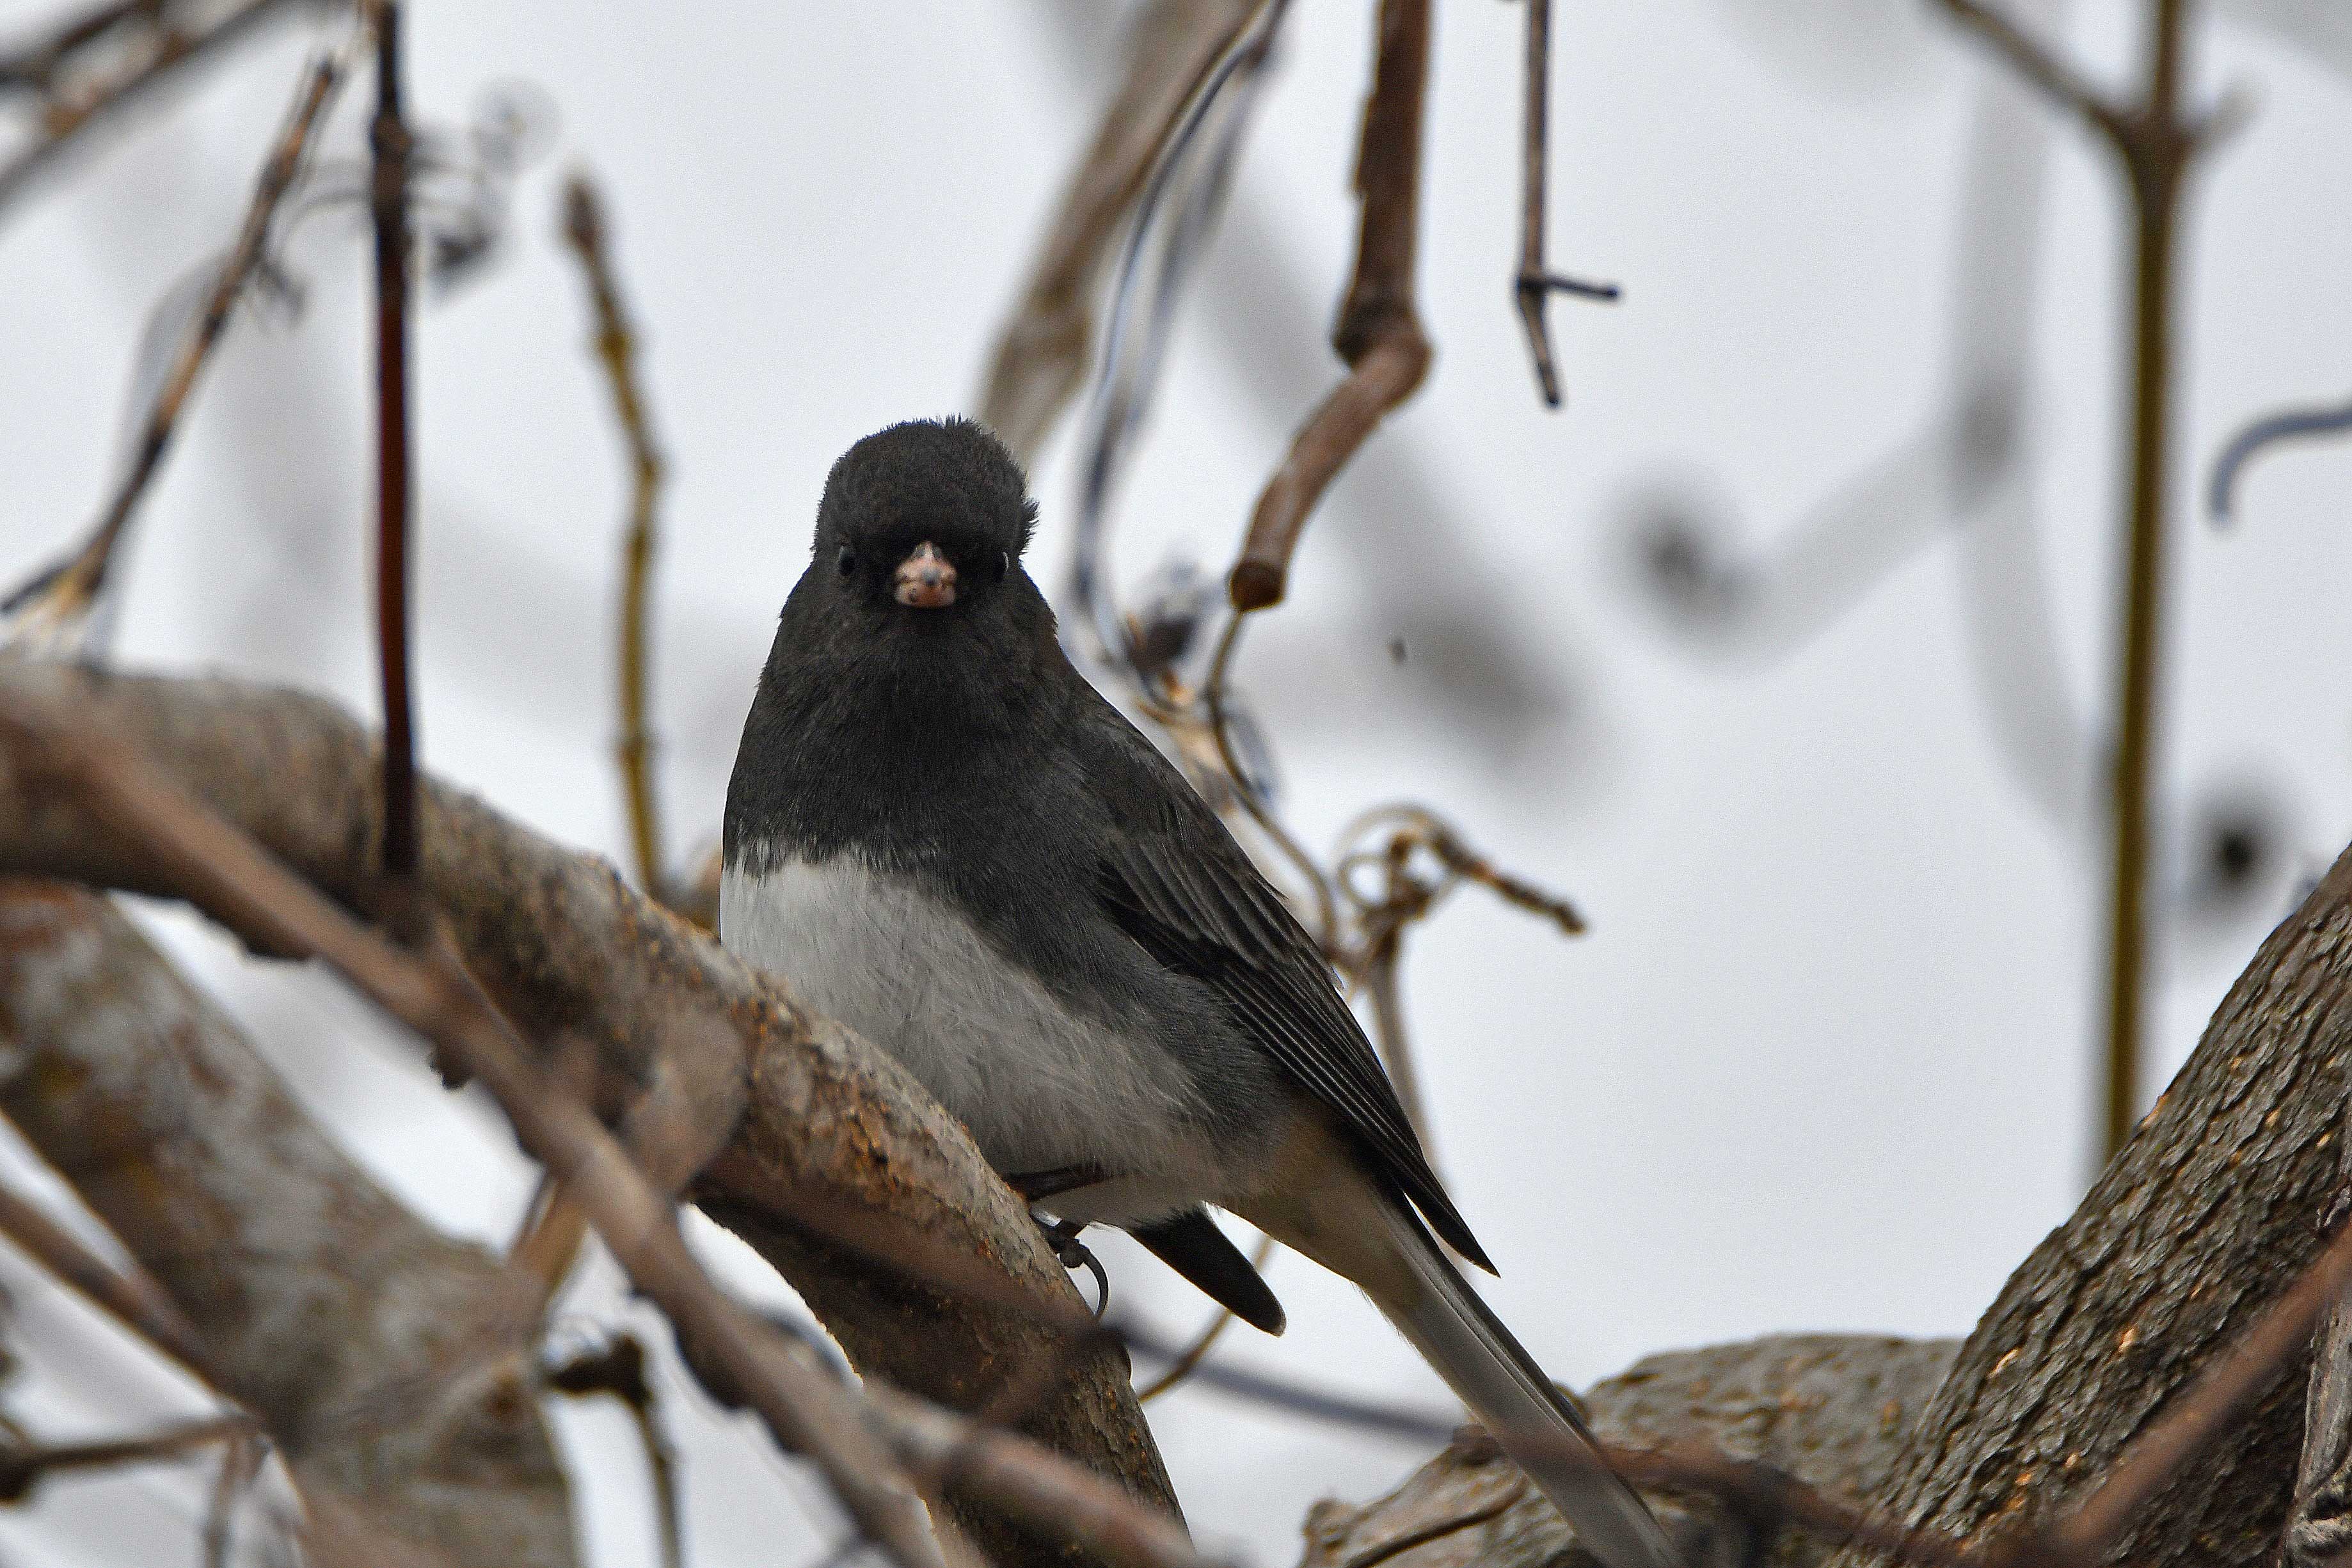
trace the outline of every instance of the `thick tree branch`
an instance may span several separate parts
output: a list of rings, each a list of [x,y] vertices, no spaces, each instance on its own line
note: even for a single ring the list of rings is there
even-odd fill
[[[220,1389],[257,1415],[304,1486],[371,1531],[415,1542],[455,1563],[565,1566],[575,1561],[566,1489],[530,1385],[536,1296],[480,1249],[446,1240],[407,1214],[321,1135],[230,1022],[188,986],[102,897],[58,884],[0,879],[0,1110],[53,1163],[193,1322]]]
[[[863,1370],[959,1409],[979,1406],[1004,1374],[1061,1346],[1055,1316],[1083,1309],[1022,1205],[950,1121],[897,1065],[840,1028],[803,1011],[781,987],[748,970],[707,937],[631,891],[605,865],[548,842],[465,796],[426,781],[419,883],[446,918],[468,967],[508,1012],[541,1038],[566,1032],[593,1047],[604,1075],[599,1108],[615,1116],[641,1100],[656,1071],[682,1085],[680,1113],[730,1141],[691,1189],[701,1207],[744,1237],[786,1275]],[[373,884],[379,821],[373,748],[357,726],[330,705],[276,689],[18,665],[0,676],[13,698],[124,737],[314,884],[352,904]],[[1066,1360],[1066,1375],[1022,1426],[1024,1430],[1160,1507],[1175,1505],[1116,1347],[1097,1343]],[[179,896],[137,846],[0,770],[0,861],[98,883]],[[929,1237],[1033,1312],[909,1284],[832,1244],[796,1217],[811,1201]]]
[[[1649,1358],[1593,1387],[1583,1398],[1598,1434],[1633,1476],[1642,1476],[1643,1458],[1700,1444],[1717,1456],[1713,1468],[1727,1472],[1743,1463],[1799,1474],[1845,1511],[1868,1510],[1958,1347],[1955,1341],[1911,1342],[1872,1336],[1781,1336]],[[1309,1515],[1305,1568],[1370,1568],[1413,1549],[1445,1542],[1446,1561],[1491,1568],[1538,1568],[1574,1559],[1574,1537],[1554,1509],[1527,1489],[1485,1434],[1468,1428],[1394,1492],[1359,1508],[1322,1502]],[[1669,1487],[1649,1498],[1689,1568],[1727,1568],[1769,1560],[1791,1567],[1818,1562],[1837,1541],[1806,1530],[1781,1530],[1789,1511]]]
[[[2194,1055],[2070,1220],[2025,1260],[1968,1342],[1890,1482],[1885,1500],[1909,1521],[1968,1535],[2059,1513],[2091,1496],[2129,1444],[2179,1408],[2210,1363],[2305,1278],[2341,1208],[2336,1148],[2352,1035],[2352,855],[2347,855],[2263,947],[2217,1012]],[[2133,1517],[2119,1547],[2147,1568],[2268,1563],[2275,1556],[2302,1444],[2301,1352],[2272,1369],[2226,1440],[2181,1470]]]

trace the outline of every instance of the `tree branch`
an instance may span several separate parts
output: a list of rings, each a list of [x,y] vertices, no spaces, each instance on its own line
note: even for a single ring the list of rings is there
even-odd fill
[[[534,1294],[478,1249],[448,1241],[410,1216],[322,1136],[232,1024],[190,988],[105,899],[53,883],[0,879],[0,1037],[11,1069],[0,1081],[0,1110],[68,1181],[194,1323],[215,1386],[256,1413],[306,1490],[337,1500],[367,1526],[469,1563],[566,1568],[575,1561],[565,1485],[530,1387],[530,1351],[538,1328]]]
[[[469,970],[536,1036],[565,1031],[593,1046],[600,1070],[599,1110],[616,1117],[640,1101],[656,1071],[678,1085],[679,1113],[726,1144],[691,1188],[694,1200],[778,1266],[862,1370],[958,1409],[977,1406],[1003,1374],[1061,1344],[1054,1316],[1084,1310],[1022,1204],[904,1070],[845,1030],[801,1009],[780,986],[748,970],[707,937],[631,891],[605,866],[545,841],[469,799],[426,780],[419,885],[446,918]],[[279,690],[220,682],[142,678],[21,664],[0,673],[10,699],[128,739],[189,790],[241,824],[311,883],[352,904],[373,884],[380,817],[372,749],[356,726],[330,705]],[[1021,1428],[1157,1506],[1174,1501],[1115,1346],[1096,1343],[1067,1358],[1066,1375]],[[0,862],[166,896],[184,896],[139,847],[0,766]],[[813,1202],[930,1238],[1028,1311],[908,1283],[843,1250],[797,1217]],[[230,917],[232,929],[267,947],[263,934]],[[963,1517],[968,1531],[994,1552],[982,1522]]]
[[[90,609],[103,587],[114,551],[165,455],[185,402],[249,277],[264,258],[276,210],[297,177],[315,131],[339,87],[347,62],[338,54],[314,61],[299,87],[293,107],[265,160],[237,237],[147,412],[130,466],[86,542],[70,557],[9,594],[0,611],[17,620],[20,629],[64,636]]]
[[[1246,612],[1277,604],[1286,591],[1289,563],[1307,517],[1329,484],[1384,417],[1412,395],[1427,373],[1433,353],[1418,319],[1414,299],[1419,185],[1430,38],[1430,0],[1381,0],[1374,77],[1360,137],[1356,178],[1361,218],[1355,267],[1331,340],[1351,372],[1298,431],[1283,463],[1261,492],[1239,559],[1229,575],[1228,593],[1235,611]]]
[[[1000,331],[979,402],[980,414],[1024,464],[1031,462],[1084,380],[1093,346],[1095,287],[1122,225],[1196,89],[1255,15],[1260,0],[1155,0],[1135,23],[1128,49],[1126,74],[1069,182],[1018,302]]]
[[[168,26],[155,30],[146,48],[118,70],[103,75],[68,99],[57,93],[53,74],[64,57],[104,35],[106,27],[85,36],[48,62],[52,78],[42,83],[51,101],[41,131],[33,141],[0,166],[0,213],[41,174],[48,171],[70,148],[88,141],[89,132],[114,120],[194,66],[215,57],[257,31],[259,26],[295,8],[294,0],[245,0],[228,15],[194,35]]]

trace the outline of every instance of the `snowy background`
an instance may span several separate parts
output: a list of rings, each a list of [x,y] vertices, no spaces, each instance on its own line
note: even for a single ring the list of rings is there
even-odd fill
[[[1293,821],[1323,846],[1361,809],[1403,796],[1437,804],[1501,862],[1573,894],[1594,928],[1577,944],[1471,891],[1413,938],[1406,980],[1443,1169],[1504,1272],[1488,1294],[1557,1376],[1584,1384],[1651,1351],[1792,1329],[1959,1333],[2084,1187],[2093,1157],[2100,857],[2086,789],[2109,686],[2119,435],[2119,196],[2099,148],[2020,93],[1925,0],[1563,0],[1555,17],[1552,263],[1626,285],[1620,307],[1553,306],[1570,409],[1539,407],[1507,300],[1517,247],[1519,14],[1469,0],[1439,7],[1423,222],[1423,312],[1440,352],[1430,385],[1339,483],[1307,536],[1289,603],[1255,628],[1241,672],[1279,750]],[[672,473],[658,579],[657,707],[673,847],[713,832],[737,731],[832,456],[883,423],[969,407],[994,329],[1115,75],[1123,6],[1097,1],[672,6],[514,0],[411,7],[413,112],[451,129],[518,81],[551,109],[549,151],[520,178],[503,249],[420,321],[421,730],[428,766],[562,840],[623,859],[610,685],[623,472],[572,263],[554,236],[557,182],[576,162],[603,183]],[[2350,445],[2293,447],[2251,471],[2234,531],[2210,530],[2192,506],[2216,450],[2252,413],[2343,394],[2352,364],[2352,30],[2333,4],[2217,5],[2194,53],[2200,94],[2246,83],[2257,115],[2211,163],[2190,207],[2167,661],[2165,933],[2150,1092],[2168,1077],[2254,945],[2352,832]],[[296,682],[368,710],[364,231],[331,214],[302,231],[299,319],[242,321],[213,364],[145,513],[118,611],[123,662]],[[310,39],[285,28],[0,214],[0,577],[29,571],[84,528],[111,481],[142,328],[158,298],[229,238]],[[1338,374],[1322,340],[1355,233],[1348,184],[1370,5],[1300,0],[1119,514],[1124,570],[1184,556],[1220,569],[1294,424]],[[412,1050],[320,976],[248,963],[183,915],[153,921],[381,1181],[448,1231],[503,1246],[530,1180],[487,1103],[445,1097]],[[1152,1410],[1195,1531],[1261,1565],[1291,1562],[1309,1502],[1384,1490],[1423,1456],[1391,1442],[1302,1426],[1189,1388]],[[816,1563],[841,1531],[821,1490],[663,1367],[695,1565]],[[50,1437],[112,1435],[195,1396],[5,1255],[26,1358],[9,1407]],[[114,1565],[191,1557],[207,1471],[55,1482],[30,1512],[0,1514],[0,1560]],[[1292,1376],[1440,1408],[1444,1390],[1352,1291],[1287,1257],[1269,1275],[1291,1315],[1280,1342],[1236,1331],[1221,1354]],[[1789,566],[1792,608],[1749,637],[1666,613],[1637,541],[1669,525]],[[1922,461],[1969,366],[2015,362],[2025,382],[2021,469],[1958,528]],[[625,1417],[594,1405],[555,1412],[593,1563],[652,1563],[651,1524]],[[2029,8],[2098,75],[2132,73],[2141,5],[2045,0]],[[1202,1303],[1130,1246],[1103,1246],[1126,1301],[1185,1334]],[[2267,827],[2267,853],[2232,893],[2210,885],[2199,824],[2233,812]],[[1060,580],[1073,486],[1066,435],[1038,466],[1040,577]],[[566,1299],[566,1333],[638,1317],[600,1262]],[[694,1241],[748,1293],[786,1296],[747,1251],[698,1220]],[[0,0],[0,38],[51,20],[52,0]],[[341,103],[329,150],[358,156],[362,89]]]

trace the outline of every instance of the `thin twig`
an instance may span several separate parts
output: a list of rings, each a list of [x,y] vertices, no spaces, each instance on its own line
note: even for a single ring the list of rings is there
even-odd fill
[[[542,1175],[523,1223],[509,1250],[509,1261],[538,1282],[544,1300],[553,1300],[576,1259],[585,1237],[587,1219],[579,1206],[559,1186]]]
[[[410,254],[407,197],[412,136],[403,118],[400,49],[401,0],[373,0],[377,99],[370,131],[374,264],[377,434],[377,623],[383,714],[382,866],[388,879],[412,878],[417,864],[417,818],[409,650],[409,549],[412,461],[409,427]]]
[[[2164,560],[2174,341],[2173,300],[2180,193],[2197,142],[2179,119],[2186,0],[2158,0],[2152,28],[2146,94],[2142,107],[2112,136],[2134,197],[2133,404],[2128,522],[2113,799],[2105,1148],[2110,1157],[2128,1137],[2138,1117],[2147,940],[2146,910]]]
[[[0,1233],[50,1274],[210,1385],[220,1387],[219,1375],[198,1331],[173,1301],[143,1272],[128,1272],[101,1260],[50,1217],[6,1186],[0,1186]]]
[[[650,664],[648,624],[651,570],[656,543],[656,510],[667,464],[651,429],[636,367],[638,340],[611,264],[601,198],[585,173],[575,172],[567,183],[563,201],[563,232],[588,283],[595,323],[595,352],[603,366],[629,458],[633,495],[624,540],[624,582],[619,611],[617,685],[620,727],[616,747],[639,885],[654,899],[672,904],[652,760],[656,747],[647,715]]]
[[[1547,313],[1548,299],[1556,292],[1612,303],[1621,297],[1620,287],[1549,273],[1545,263],[1550,0],[1523,0],[1527,12],[1524,72],[1525,81],[1521,255],[1512,288],[1545,404],[1557,410],[1562,399]]]
[[[84,545],[65,562],[44,572],[11,594],[0,609],[61,630],[84,616],[104,586],[111,557],[162,462],[184,405],[247,280],[267,253],[272,223],[281,200],[298,178],[312,137],[341,80],[348,61],[340,54],[328,54],[312,62],[298,89],[293,105],[265,160],[237,235],[197,317],[189,327],[146,415],[129,468]]]
[[[23,1501],[39,1481],[54,1474],[177,1458],[195,1449],[242,1437],[253,1430],[250,1417],[235,1416],[198,1419],[141,1437],[78,1444],[19,1447],[0,1443],[0,1503],[13,1504]]]
[[[2119,639],[2115,752],[2110,784],[2110,865],[2102,1158],[2113,1158],[2138,1121],[2147,951],[2147,885],[2161,632],[2174,345],[2173,301],[2181,195],[2195,157],[2229,122],[2228,115],[2192,121],[2182,113],[2188,0],[2158,0],[2150,18],[2142,96],[2128,107],[2117,105],[2067,62],[1982,0],[1940,0],[1951,16],[1987,40],[2021,75],[2097,131],[2117,160],[2132,201],[2131,435]]]
[[[252,0],[200,35],[191,37],[168,30],[160,32],[145,55],[121,72],[101,80],[71,101],[54,105],[37,138],[0,168],[0,212],[70,148],[87,140],[86,133],[126,110],[191,66],[215,57],[256,30],[259,24],[294,8],[295,0]]]
[[[236,1505],[257,1477],[270,1449],[261,1434],[250,1431],[228,1439],[208,1500],[202,1536],[205,1568],[228,1568]]]
[[[1232,784],[1234,793],[1253,822],[1296,868],[1307,884],[1314,906],[1316,938],[1327,956],[1335,953],[1339,938],[1337,904],[1331,885],[1314,858],[1276,818],[1239,759],[1233,738],[1227,694],[1230,672],[1246,615],[1238,612],[1229,616],[1216,647],[1202,693],[1210,729],[1221,764]]]
[[[153,23],[161,18],[166,0],[109,0],[66,21],[45,38],[0,57],[0,91],[31,89],[47,95],[71,57],[101,39],[125,23],[136,19]]]
[[[2128,117],[2096,84],[2073,66],[2061,52],[2037,39],[1999,8],[1984,0],[1939,0],[1946,10],[1962,26],[1977,34],[2016,71],[2063,108],[2073,111],[2110,138],[2120,135]]]
[[[2315,407],[2288,409],[2252,420],[2227,443],[2215,463],[2208,490],[2208,512],[2216,525],[2225,525],[2231,519],[2234,493],[2243,469],[2254,457],[2286,441],[2337,436],[2352,431],[2352,401]]]
[[[549,1387],[573,1398],[603,1394],[617,1399],[628,1411],[637,1430],[655,1498],[660,1535],[662,1568],[680,1568],[683,1562],[682,1532],[673,1453],[660,1425],[642,1344],[632,1335],[622,1333],[603,1349],[582,1355],[548,1371],[544,1377]]]
[[[1258,9],[1255,0],[1156,0],[1134,24],[1125,75],[1066,188],[1016,308],[999,332],[980,402],[980,415],[1025,463],[1034,457],[1083,381],[1094,335],[1093,286],[1118,235],[1204,77],[1235,42]]]
[[[1147,1404],[1181,1385],[1197,1371],[1235,1317],[1230,1309],[1221,1307],[1199,1334],[1178,1353],[1160,1375],[1138,1391],[1138,1402]],[[1254,1270],[1264,1272],[1277,1245],[1272,1237],[1262,1234],[1249,1259]]]
[[[1430,37],[1430,0],[1381,0],[1372,89],[1365,108],[1355,172],[1361,219],[1354,270],[1331,340],[1350,372],[1296,434],[1286,458],[1261,492],[1239,559],[1228,577],[1228,596],[1236,612],[1253,612],[1281,601],[1291,559],[1306,521],[1328,486],[1384,417],[1412,394],[1425,376],[1433,354],[1413,304],[1419,188]]]

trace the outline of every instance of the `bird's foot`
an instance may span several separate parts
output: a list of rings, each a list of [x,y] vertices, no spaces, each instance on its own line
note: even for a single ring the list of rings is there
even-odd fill
[[[1078,1239],[1085,1227],[1083,1222],[1066,1219],[1052,1220],[1033,1217],[1061,1264],[1067,1270],[1075,1270],[1083,1268],[1092,1274],[1097,1286],[1097,1298],[1093,1313],[1098,1322],[1107,1311],[1110,1295],[1110,1286],[1107,1271],[1090,1249]]]

